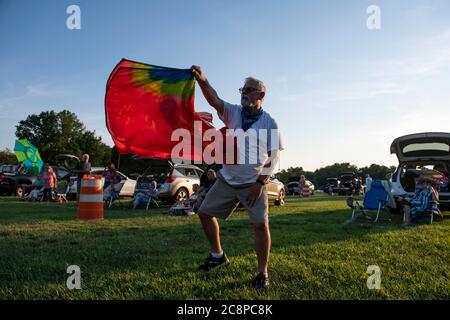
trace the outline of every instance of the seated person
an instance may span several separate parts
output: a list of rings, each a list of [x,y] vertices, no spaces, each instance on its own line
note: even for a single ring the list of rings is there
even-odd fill
[[[146,191],[137,193],[135,196],[133,203],[133,209],[136,209],[142,207],[146,207],[148,202],[149,202],[150,198],[157,199],[158,199],[159,195],[159,191],[157,189],[157,183],[154,179],[150,184],[145,182],[144,187],[144,188],[149,189]]]
[[[419,216],[426,212],[432,212],[434,214],[439,212],[437,208],[433,208],[433,202],[437,204],[439,200],[438,192],[434,189],[433,184],[433,180],[429,178],[423,177],[419,177],[417,180],[415,195],[411,198],[407,196],[399,197],[405,213],[405,220],[404,224],[407,225],[411,224],[411,222],[417,222]]]
[[[31,190],[28,194],[26,198],[28,199],[26,200],[36,200],[40,197],[39,196],[43,190],[45,184],[43,178],[42,174],[39,174],[36,179],[31,186]]]
[[[117,172],[117,171],[114,164],[111,162],[110,161],[107,165],[107,167],[103,174],[104,180],[104,189],[108,188],[111,184],[116,184],[120,182],[121,180],[121,178]]]
[[[201,185],[198,191],[198,196],[197,203],[200,205],[204,198],[205,198],[206,194],[209,190],[214,184],[216,180],[216,173],[213,169],[209,169],[207,172],[207,178],[205,182],[201,184]]]
[[[178,199],[174,204],[167,212],[167,214],[176,215],[192,215],[198,212],[199,205],[198,202],[198,197],[199,185],[197,184],[192,185],[193,193],[189,199],[189,200],[182,199]]]
[[[201,203],[199,205],[198,200],[198,194],[200,186],[198,184],[194,184],[192,188],[193,188],[193,193],[189,199],[191,207],[193,208],[194,213],[197,213],[198,211],[198,209]]]
[[[104,191],[104,199],[107,199],[112,196],[117,197],[120,191],[121,187],[121,178],[112,162],[109,162],[106,169],[103,174],[104,179],[104,183],[103,187]]]

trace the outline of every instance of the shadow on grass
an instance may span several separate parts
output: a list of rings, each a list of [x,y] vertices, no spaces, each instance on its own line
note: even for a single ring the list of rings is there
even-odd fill
[[[150,264],[153,272],[160,272],[170,265],[183,264],[188,260],[200,262],[208,251],[208,245],[197,217],[149,216],[148,212],[143,211],[134,213],[107,212],[107,220],[98,222],[76,222],[66,225],[52,224],[55,232],[36,229],[31,232],[22,231],[18,234],[13,230],[2,231],[1,250],[5,259],[0,262],[3,270],[14,270],[17,277],[22,274],[26,277],[27,261],[41,261],[44,265],[48,264],[53,265],[53,272],[56,265],[76,263],[94,265],[98,265],[98,272],[106,272],[110,270],[147,270]],[[292,214],[277,214],[271,217],[272,247],[273,251],[292,246],[306,246],[318,243],[328,243],[358,238],[369,233],[377,233],[393,230],[400,226],[392,224],[375,226],[369,224],[341,225],[344,218],[348,216],[348,210],[334,210],[334,211]],[[253,233],[245,211],[240,209],[233,217],[226,221],[221,221],[221,236],[223,244],[231,255],[245,255],[253,253]],[[74,220],[72,215],[67,213],[54,221]],[[37,222],[37,216],[28,221],[25,216],[20,217],[22,223]],[[164,226],[158,226],[153,222],[154,217],[164,220]],[[123,222],[110,225],[108,220],[125,219]],[[129,218],[143,218],[141,226]],[[44,218],[53,220],[53,214],[47,214]],[[3,278],[4,282],[9,277]],[[11,265],[5,265],[8,261]]]

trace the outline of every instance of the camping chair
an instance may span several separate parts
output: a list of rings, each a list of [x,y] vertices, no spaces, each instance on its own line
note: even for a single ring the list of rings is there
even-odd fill
[[[147,202],[146,209],[147,211],[151,203],[152,204],[156,205],[156,207],[160,208],[161,201],[152,197],[152,196],[147,197],[149,198]]]
[[[352,197],[347,199],[347,205],[352,208],[352,217],[350,222],[354,222],[358,211],[362,214],[362,216],[369,220],[373,219],[367,215],[367,211],[372,210],[376,210],[376,216],[374,222],[380,221],[379,220],[381,210],[387,209],[387,203],[389,199],[389,194],[386,190],[381,181],[373,181],[370,190],[365,193],[362,205]]]
[[[62,202],[62,201],[67,202],[68,202],[67,198],[67,194],[68,194],[70,188],[69,183],[67,183],[62,187],[60,187],[56,188],[55,193],[55,200]]]
[[[427,207],[423,210],[421,210],[417,212],[418,214],[426,217],[428,214],[429,224],[432,224],[434,220],[434,216],[441,217],[439,218],[443,219],[443,216],[441,212],[438,207],[438,202],[434,200],[430,196]],[[403,213],[403,223],[406,223],[406,211],[402,207]],[[412,214],[412,206],[410,206],[411,208],[411,213],[409,214]]]
[[[119,184],[111,185],[107,188],[110,188],[107,192],[104,197],[104,200],[106,207],[111,208],[115,200],[116,201],[120,202],[120,192],[123,186],[123,183],[119,183],[120,187],[121,188],[113,188]]]
[[[35,197],[31,198],[29,197],[31,192],[33,192],[36,190],[32,190],[24,196],[29,201],[37,201],[42,202],[43,200],[43,193],[44,187],[43,187],[39,189]]]

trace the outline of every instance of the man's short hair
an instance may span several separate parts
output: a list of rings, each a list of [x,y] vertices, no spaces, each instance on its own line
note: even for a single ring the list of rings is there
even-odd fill
[[[258,84],[258,89],[262,92],[266,92],[266,87],[263,81],[257,79],[253,77],[247,77],[246,79],[245,77],[245,82],[243,83],[246,83],[248,81],[252,81]]]

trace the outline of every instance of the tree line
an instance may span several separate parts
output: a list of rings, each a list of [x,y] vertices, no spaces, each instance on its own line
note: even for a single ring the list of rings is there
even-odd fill
[[[16,130],[15,134],[18,139],[27,139],[38,149],[42,159],[46,163],[54,164],[57,163],[56,158],[57,154],[70,154],[81,158],[82,154],[86,153],[90,155],[91,162],[93,166],[104,166],[111,158],[111,148],[102,141],[101,137],[97,136],[95,131],[88,130],[75,114],[67,110],[56,112],[52,110],[26,116],[26,120],[21,120],[16,126]],[[5,150],[0,153],[1,157],[0,162],[7,162],[12,161],[17,162],[13,153],[9,150]]]
[[[355,165],[346,162],[344,163],[338,163],[317,169],[314,171],[306,171],[301,167],[291,167],[286,170],[282,170],[274,175],[279,180],[286,184],[292,181],[297,181],[301,175],[304,175],[306,179],[310,181],[317,186],[324,185],[326,184],[327,178],[339,178],[340,175],[344,173],[353,172],[359,177],[363,178],[368,174],[375,180],[381,180],[386,179],[388,175],[396,170],[396,166],[387,166],[375,164],[359,168]]]

